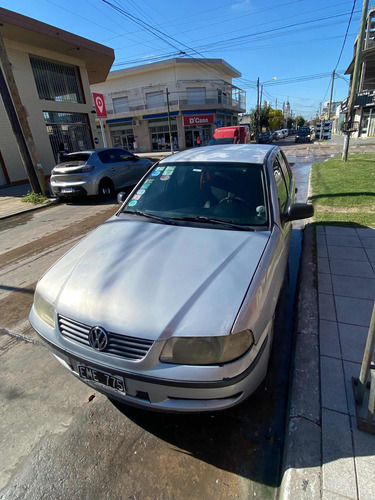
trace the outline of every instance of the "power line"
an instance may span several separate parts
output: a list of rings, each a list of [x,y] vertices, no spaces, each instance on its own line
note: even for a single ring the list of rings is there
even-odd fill
[[[352,19],[356,3],[356,0],[354,0],[352,9],[349,20],[347,28],[343,42],[340,53],[337,63],[335,67],[335,72],[341,59],[342,54],[344,49],[348,34],[348,33]]]

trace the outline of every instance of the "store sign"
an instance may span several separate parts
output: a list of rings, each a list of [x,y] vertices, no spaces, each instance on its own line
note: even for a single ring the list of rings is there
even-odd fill
[[[99,118],[106,118],[107,114],[103,94],[95,93],[93,93],[94,102],[96,110],[97,116]]]
[[[211,115],[200,115],[184,116],[184,126],[192,126],[203,125],[212,124],[214,116],[210,114]]]

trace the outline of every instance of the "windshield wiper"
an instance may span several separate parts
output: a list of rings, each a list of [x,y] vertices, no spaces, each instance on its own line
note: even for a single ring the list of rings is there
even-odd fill
[[[210,218],[203,216],[186,216],[184,217],[172,217],[172,220],[177,221],[193,221],[206,223],[219,224],[225,226],[234,228],[247,231],[255,231],[254,229],[246,225],[232,221],[227,221],[220,219],[214,218]]]
[[[138,210],[122,210],[121,214],[122,213],[125,213],[137,215],[156,220],[165,224],[173,224],[173,222],[171,219],[159,216],[145,212]]]

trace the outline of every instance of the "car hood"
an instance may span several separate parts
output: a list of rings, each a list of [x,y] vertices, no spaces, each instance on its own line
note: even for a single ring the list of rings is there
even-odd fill
[[[174,335],[188,336],[224,335],[229,333],[270,235],[269,231],[256,232],[238,231],[197,227],[174,226],[121,218],[114,216],[79,243],[57,262],[43,277],[38,284],[38,291],[55,305],[58,313],[91,326],[99,325],[110,331],[154,340],[166,338]]]

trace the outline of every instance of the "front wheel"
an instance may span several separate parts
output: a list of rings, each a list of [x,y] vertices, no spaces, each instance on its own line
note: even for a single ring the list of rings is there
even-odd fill
[[[99,197],[103,200],[109,200],[113,198],[115,192],[113,182],[109,179],[103,179],[100,183],[99,185],[98,192]]]

